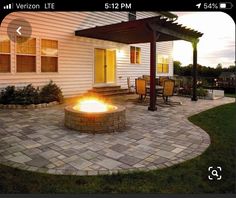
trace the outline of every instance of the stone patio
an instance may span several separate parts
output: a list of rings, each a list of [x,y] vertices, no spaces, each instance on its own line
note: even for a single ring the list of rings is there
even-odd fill
[[[64,105],[56,106],[43,109],[18,109],[12,110],[0,109],[0,163],[21,169],[46,173],[59,174],[84,175],[90,175],[107,174],[138,170],[150,170],[168,167],[193,158],[201,154],[210,145],[210,139],[207,133],[187,120],[187,117],[213,107],[235,101],[233,98],[224,98],[216,100],[200,100],[196,102],[192,102],[189,98],[174,97],[174,101],[180,101],[184,104],[173,106],[159,106],[156,112],[147,111],[147,106],[134,102],[137,96],[133,95],[124,96],[113,98],[114,103],[126,106],[127,127],[123,132],[108,134],[84,134],[68,129],[64,127]]]

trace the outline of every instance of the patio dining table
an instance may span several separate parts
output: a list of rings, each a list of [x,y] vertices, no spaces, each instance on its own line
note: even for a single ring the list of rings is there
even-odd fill
[[[163,86],[157,85],[155,87],[156,91],[162,91],[163,90]],[[150,85],[147,85],[146,88],[147,90],[150,89]]]
[[[159,94],[160,96],[163,92],[163,86],[157,85],[155,86],[156,92],[156,98]],[[150,96],[150,85],[147,85],[146,88],[146,94],[147,92]]]

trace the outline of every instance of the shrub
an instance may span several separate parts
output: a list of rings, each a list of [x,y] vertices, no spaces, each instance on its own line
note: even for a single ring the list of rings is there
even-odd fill
[[[188,87],[187,87],[183,88],[183,89],[179,91],[179,95],[187,96],[191,96],[192,94],[192,88]],[[206,97],[207,95],[207,90],[202,88],[202,87],[198,88],[197,89],[196,93],[197,91],[197,96],[202,97]]]
[[[60,103],[64,102],[63,101],[63,97],[61,89],[54,83],[51,81],[41,89],[40,93],[40,97],[42,102],[46,103],[54,101],[58,101]]]
[[[201,87],[197,89],[197,96],[202,97],[206,97],[207,93],[207,90],[202,88],[203,87]]]
[[[36,104],[40,103],[39,96],[39,90],[33,87],[32,84],[30,84],[28,85],[22,89],[18,90],[16,90],[15,97],[15,104],[20,104],[24,105],[31,104]]]
[[[51,81],[50,82],[50,83],[44,86],[40,92],[39,88],[35,88],[30,84],[21,89],[15,89],[15,86],[9,86],[2,90],[0,94],[0,104],[18,104],[25,105],[32,104],[47,103],[55,101],[62,102],[63,102],[63,96],[60,88],[55,84]]]
[[[15,100],[15,86],[8,86],[3,90],[1,92],[0,103],[3,104],[13,104]]]

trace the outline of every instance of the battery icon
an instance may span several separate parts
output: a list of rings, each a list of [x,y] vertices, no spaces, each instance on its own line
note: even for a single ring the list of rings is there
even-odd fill
[[[231,2],[223,2],[219,3],[220,10],[221,9],[232,9],[233,5]]]

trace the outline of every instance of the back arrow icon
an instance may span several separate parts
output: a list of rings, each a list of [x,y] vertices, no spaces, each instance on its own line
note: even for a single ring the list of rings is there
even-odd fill
[[[22,27],[20,26],[16,31],[20,36],[21,34],[21,32],[20,31]]]

